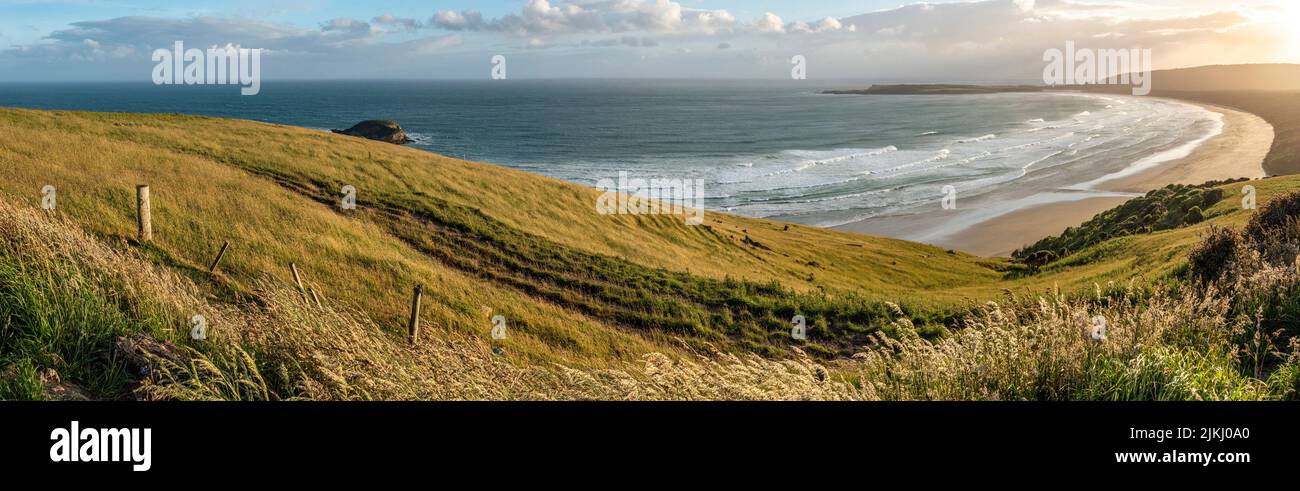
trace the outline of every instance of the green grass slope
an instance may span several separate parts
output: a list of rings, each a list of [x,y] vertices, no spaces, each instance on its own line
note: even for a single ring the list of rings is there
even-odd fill
[[[58,212],[109,243],[131,248],[134,234],[134,185],[147,182],[153,191],[156,240],[144,247],[155,261],[182,272],[221,298],[236,301],[249,295],[251,283],[268,274],[287,283],[289,262],[296,263],[313,289],[402,328],[412,286],[426,284],[431,326],[487,337],[491,315],[505,315],[511,332],[507,350],[532,356],[600,362],[634,356],[679,337],[765,349],[788,342],[788,336],[770,336],[798,312],[823,321],[813,337],[835,342],[828,329],[850,333],[869,330],[881,306],[874,299],[899,297],[911,289],[937,292],[908,302],[926,308],[957,303],[961,297],[938,292],[955,285],[979,285],[998,280],[999,273],[972,257],[921,245],[709,213],[706,226],[687,227],[679,217],[602,216],[595,212],[595,190],[500,167],[454,160],[411,149],[291,127],[197,117],[4,110],[0,112],[0,162],[7,177],[0,186],[8,201],[37,207],[42,186],[56,186]],[[345,184],[358,188],[359,209],[346,213],[336,203]],[[225,239],[233,243],[218,276],[208,277],[206,268]]]
[[[264,279],[289,284],[289,263],[297,263],[309,287],[329,300],[370,313],[395,335],[403,331],[413,285],[426,284],[426,323],[433,332],[452,332],[488,340],[493,315],[504,315],[511,336],[501,343],[506,353],[523,359],[577,361],[598,367],[662,349],[676,350],[680,338],[698,350],[710,345],[780,357],[794,346],[828,357],[848,355],[873,331],[889,325],[888,302],[898,303],[923,329],[933,333],[975,303],[1001,296],[1003,292],[1081,291],[1106,282],[1159,281],[1179,272],[1185,252],[1207,224],[1103,241],[1033,272],[1004,259],[990,260],[919,244],[708,212],[704,226],[688,226],[675,216],[611,216],[595,213],[596,190],[502,167],[447,158],[412,149],[293,127],[191,116],[114,114],[4,109],[0,111],[0,191],[8,202],[37,208],[44,185],[58,189],[57,214],[118,249],[140,248],[151,260],[192,280],[212,298],[225,302],[257,302],[254,285]],[[148,182],[153,191],[155,242],[134,245],[134,186]],[[1246,213],[1231,207],[1241,185],[1224,191],[1213,217],[1224,223],[1242,221]],[[796,314],[809,318],[809,340],[790,340],[788,320]],[[1292,179],[1261,181],[1259,200],[1296,187]],[[233,243],[218,275],[207,275],[207,267],[224,240]],[[346,212],[337,205],[344,185],[358,189],[358,209]]]

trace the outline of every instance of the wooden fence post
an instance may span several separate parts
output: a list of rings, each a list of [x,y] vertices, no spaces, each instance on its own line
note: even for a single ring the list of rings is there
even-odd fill
[[[318,309],[323,309],[323,305],[317,292],[316,286],[314,284],[312,287],[308,288],[308,290]]]
[[[149,185],[137,185],[137,206],[138,226],[139,242],[144,243],[151,241],[152,237],[150,191]]]
[[[220,249],[218,254],[212,264],[209,273],[214,275],[219,265],[219,264],[227,251],[230,245],[230,241],[225,241]]]
[[[408,327],[409,331],[409,342],[414,345],[418,340],[420,325],[420,316],[423,291],[423,285],[417,285],[414,290],[410,322]]]
[[[295,263],[291,262],[290,267],[293,279],[298,289],[305,294],[305,289],[298,270]]]

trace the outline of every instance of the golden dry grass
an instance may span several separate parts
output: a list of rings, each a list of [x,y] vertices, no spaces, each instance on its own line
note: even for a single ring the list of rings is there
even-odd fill
[[[0,190],[11,202],[37,204],[44,185],[58,188],[59,212],[110,243],[123,244],[134,234],[133,189],[137,183],[150,183],[155,202],[156,260],[199,279],[224,239],[234,242],[216,291],[249,291],[254,280],[267,273],[288,282],[288,262],[297,262],[308,282],[324,295],[371,313],[390,329],[399,329],[413,284],[426,284],[431,298],[430,320],[433,328],[485,337],[490,328],[480,310],[486,307],[522,322],[516,350],[555,360],[580,358],[597,364],[610,359],[634,359],[666,341],[620,331],[601,322],[432,261],[375,224],[290,191],[257,171],[306,180],[355,185],[363,202],[377,193],[421,192],[476,209],[505,224],[579,250],[621,258],[645,266],[710,277],[776,281],[795,291],[853,292],[871,299],[909,302],[919,306],[950,306],[994,298],[1001,289],[1045,291],[1057,285],[1070,292],[1098,282],[1161,277],[1177,266],[1179,254],[1196,238],[1197,227],[1156,235],[1152,241],[1110,243],[1116,251],[1105,259],[1024,279],[1006,280],[998,269],[1003,260],[987,260],[902,241],[783,224],[716,213],[707,214],[706,224],[718,233],[684,225],[679,217],[603,216],[594,212],[595,190],[501,167],[451,159],[416,150],[303,129],[250,122],[183,116],[82,113],[0,109],[0,134],[20,136],[0,140],[0,166],[6,171]],[[766,251],[742,244],[746,235],[770,248]]]
[[[753,355],[737,356],[718,353],[680,358],[652,352],[609,369],[571,368],[557,364],[516,364],[478,339],[452,334],[411,347],[402,336],[389,334],[365,314],[327,301],[321,306],[305,301],[300,292],[273,280],[254,281],[259,302],[242,304],[210,303],[195,284],[133,252],[112,250],[64,219],[43,212],[0,202],[0,231],[4,235],[3,260],[24,263],[26,275],[57,277],[48,287],[57,290],[87,290],[97,297],[111,298],[139,320],[157,320],[162,328],[151,334],[186,346],[188,357],[183,363],[156,360],[164,369],[148,377],[134,395],[154,399],[279,399],[298,398],[320,400],[523,400],[598,399],[627,400],[842,399],[857,394],[848,385],[828,380],[828,371],[807,358],[772,362]],[[209,320],[208,338],[199,342],[188,338],[188,318],[199,313]]]
[[[695,353],[669,334],[625,329],[433,259],[362,213],[347,213],[293,189],[303,183],[353,184],[364,204],[371,196],[420,193],[480,212],[498,222],[573,249],[702,277],[775,281],[794,291],[846,292],[923,307],[968,306],[999,298],[1006,289],[1030,297],[1056,291],[1075,292],[1108,282],[1149,284],[1175,275],[1206,224],[1149,235],[1111,240],[1079,254],[1083,258],[1032,276],[1009,279],[1000,270],[1006,261],[987,260],[923,245],[713,213],[705,220],[710,229],[684,226],[679,217],[606,216],[595,213],[596,190],[500,167],[446,158],[420,151],[293,127],[196,117],[0,109],[0,135],[17,135],[0,140],[0,198],[26,211],[36,207],[45,184],[58,187],[58,220],[86,231],[85,240],[70,241],[70,253],[94,240],[96,257],[123,255],[187,283],[182,296],[211,311],[215,336],[253,354],[303,362],[296,396],[318,398],[806,398],[942,397],[838,382],[872,372],[873,366],[836,365],[830,378],[812,362],[797,355],[786,363],[747,356]],[[143,248],[132,244],[134,185],[148,182],[153,189],[156,242]],[[401,344],[411,286],[426,284],[426,342],[413,351]],[[288,300],[288,263],[297,262],[310,286],[323,294],[327,308],[321,311]],[[511,337],[499,345],[504,355],[490,354],[490,316],[499,313],[512,320]],[[1256,181],[1260,202],[1297,187],[1296,177]],[[1232,211],[1216,220],[1221,225],[1239,225],[1250,215],[1234,208],[1239,184],[1219,206]],[[252,368],[236,350],[217,357],[218,365],[240,374]],[[223,239],[234,244],[215,279],[205,270]],[[192,386],[193,397],[245,396],[238,382],[216,391]],[[251,314],[244,304],[254,298],[267,306]],[[170,293],[151,291],[132,296],[171,299]],[[762,250],[741,243],[746,235],[768,247]],[[905,359],[924,367],[920,352]]]
[[[824,366],[804,357],[780,361],[713,351],[680,356],[655,352],[605,368],[512,362],[478,339],[453,334],[414,346],[381,328],[367,314],[326,301],[321,307],[305,300],[299,291],[269,279],[254,282],[258,303],[212,304],[193,283],[135,253],[110,249],[71,223],[38,211],[0,203],[0,231],[4,231],[3,261],[24,263],[23,275],[54,277],[45,294],[56,296],[83,289],[100,298],[110,298],[139,325],[160,324],[154,335],[186,346],[186,358],[179,362],[157,360],[162,368],[144,379],[133,395],[144,399],[481,400],[780,400],[983,399],[1258,399],[1288,395],[1265,381],[1244,376],[1229,338],[1235,331],[1224,296],[1187,289],[1173,295],[1127,289],[1122,296],[1099,289],[1093,298],[1069,299],[1060,295],[988,303],[963,321],[964,328],[935,343],[921,339],[899,311],[894,337],[880,336],[859,355]],[[1266,269],[1237,285],[1254,290],[1296,283],[1295,269]],[[187,340],[186,319],[195,311],[209,317],[212,326],[206,341]],[[1089,337],[1090,319],[1099,315],[1109,320],[1104,342]]]

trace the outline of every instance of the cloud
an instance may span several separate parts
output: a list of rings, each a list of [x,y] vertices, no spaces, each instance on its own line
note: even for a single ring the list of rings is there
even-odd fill
[[[134,16],[101,20],[77,22],[48,34],[39,42],[0,49],[0,79],[139,79],[142,73],[147,76],[152,65],[151,54],[156,49],[172,49],[175,42],[183,42],[185,47],[201,49],[228,45],[262,50],[266,76],[306,77],[373,76],[401,72],[411,55],[428,56],[441,54],[463,44],[459,35],[429,36],[397,43],[383,42],[384,32],[364,21],[345,18],[331,19],[314,28],[280,24],[247,18],[202,16],[181,19]]]
[[[787,33],[792,34],[810,34],[834,32],[844,30],[851,32],[856,32],[856,25],[847,26],[839,19],[832,17],[826,17],[817,22],[794,21],[786,24],[781,17],[771,12],[768,12],[753,22],[749,29],[758,33],[775,34]]]
[[[611,47],[615,46],[636,47],[656,47],[660,45],[658,41],[646,37],[624,36],[623,37],[591,41],[585,40],[580,43],[581,46],[598,47]]]
[[[458,35],[448,35],[446,36],[423,38],[407,42],[400,45],[396,51],[418,55],[430,55],[445,52],[447,49],[463,45],[463,39]]]
[[[839,20],[832,17],[827,17],[822,20],[811,25],[805,22],[797,21],[786,27],[786,31],[800,33],[817,33],[838,31],[843,28],[843,24]]]
[[[440,11],[436,13],[430,21],[430,25],[453,31],[474,30],[481,30],[489,27],[483,20],[481,13],[472,10],[468,10],[461,13],[450,11]]]
[[[1041,69],[1041,55],[1046,48],[1062,49],[1067,41],[1074,41],[1080,48],[1150,48],[1158,68],[1230,62],[1262,62],[1275,60],[1277,39],[1252,26],[1252,19],[1233,7],[1198,12],[1191,9],[1142,9],[1138,16],[1132,3],[1082,3],[1065,0],[990,0],[985,1],[911,5],[839,19],[840,24],[857,28],[857,33],[842,33],[824,41],[809,38],[819,56],[810,56],[810,62],[836,60],[830,67],[822,66],[822,72],[838,76],[872,76],[882,74],[901,78],[962,80],[976,78],[968,74],[1028,81]],[[867,54],[873,61],[870,67],[849,67],[845,62]],[[1236,55],[1235,59],[1214,58],[1230,52]]]
[[[992,0],[915,4],[848,17],[788,19],[773,11],[740,22],[726,10],[685,7],[706,6],[713,0],[529,0],[520,10],[489,18],[476,11],[440,11],[422,20],[406,12],[385,13],[371,18],[325,18],[300,26],[256,19],[207,15],[178,18],[132,16],[75,22],[40,39],[0,49],[0,78],[61,73],[139,79],[139,63],[149,63],[149,53],[183,39],[187,47],[237,46],[268,49],[267,72],[301,77],[481,76],[484,51],[534,50],[532,76],[573,76],[788,77],[791,54],[804,54],[818,77],[911,81],[1030,81],[1041,77],[1043,52],[1073,41],[1081,48],[1151,48],[1157,68],[1224,63],[1297,62],[1294,27],[1286,24],[1277,3],[1229,4],[1195,0],[1197,7],[1139,4],[1124,0]]]
[[[584,3],[558,3],[554,5],[548,0],[529,0],[520,12],[488,20],[484,19],[481,13],[471,10],[459,12],[445,10],[437,12],[430,21],[431,26],[454,31],[499,31],[524,36],[544,34],[580,34],[642,32],[665,33],[713,33],[733,30],[737,19],[726,10],[708,10],[685,8],[680,3],[667,0],[606,0]]]
[[[767,12],[753,23],[753,28],[759,32],[766,33],[782,33],[786,31],[784,23],[781,17],[771,12]]]
[[[408,18],[402,18],[396,17],[390,14],[385,14],[374,18],[370,21],[379,25],[393,27],[399,27],[403,28],[407,31],[415,31],[424,26],[419,20]]]
[[[56,30],[45,37],[45,43],[10,48],[6,53],[26,53],[55,58],[61,55],[72,55],[90,48],[88,40],[93,42],[97,49],[122,56],[134,56],[140,53],[150,53],[153,49],[169,47],[176,41],[184,41],[188,46],[199,47],[222,46],[229,44],[280,52],[313,53],[327,53],[345,46],[373,41],[376,35],[367,22],[343,18],[330,20],[317,29],[289,26],[250,19],[200,16],[184,19],[176,19],[132,16],[96,21],[74,22],[68,29]]]
[[[346,18],[337,18],[330,21],[320,29],[325,32],[346,32],[354,34],[365,34],[371,32],[371,26],[367,22]]]
[[[1210,31],[1226,29],[1247,23],[1251,20],[1239,12],[1233,11],[1226,11],[1202,15],[1166,18],[1154,18],[1132,19],[1117,21],[1113,22],[1118,28],[1137,32],[1148,32],[1152,33],[1178,31]]]

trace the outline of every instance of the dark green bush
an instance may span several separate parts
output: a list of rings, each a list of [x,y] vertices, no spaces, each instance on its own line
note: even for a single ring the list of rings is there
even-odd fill
[[[1177,228],[1200,223],[1211,217],[1206,211],[1222,200],[1225,194],[1221,189],[1210,187],[1224,184],[1218,181],[1198,186],[1172,185],[1151,192],[1098,215],[1081,226],[1069,228],[1059,236],[1046,238],[1013,254],[1013,258],[1031,267],[1041,267],[1080,252],[1110,239]]]
[[[1300,217],[1300,190],[1273,199],[1262,205],[1254,214],[1244,230],[1245,237],[1250,240],[1258,242],[1266,240],[1277,231],[1290,226]]]
[[[1234,230],[1215,226],[1211,226],[1207,235],[1194,247],[1189,251],[1188,256],[1189,267],[1192,277],[1203,282],[1214,282],[1219,280],[1232,268],[1242,244],[1241,236]]]

